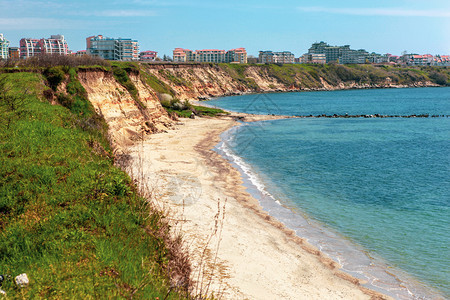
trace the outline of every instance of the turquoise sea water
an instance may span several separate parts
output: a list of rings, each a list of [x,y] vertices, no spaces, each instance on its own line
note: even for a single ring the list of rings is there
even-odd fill
[[[357,277],[367,280],[367,286],[398,298],[419,298],[450,297],[450,199],[449,195],[450,177],[450,118],[438,118],[310,119],[291,119],[250,123],[233,129],[223,135],[223,141],[216,149],[240,168],[249,191],[259,198],[265,209],[343,265],[343,269]],[[424,88],[420,89],[394,89],[296,93],[238,96],[214,100],[207,103],[236,111],[277,114],[408,114],[450,114],[450,88]]]

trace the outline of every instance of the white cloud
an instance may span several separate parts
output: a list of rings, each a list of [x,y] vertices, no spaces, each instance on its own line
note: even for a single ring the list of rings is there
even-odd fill
[[[340,8],[318,7],[298,7],[297,9],[304,12],[317,12],[337,14],[353,15],[362,16],[387,16],[410,17],[450,17],[450,10],[445,9],[441,10],[433,10],[427,9],[419,10],[396,8]]]
[[[96,24],[93,22],[89,22],[78,20],[57,19],[53,18],[0,18],[0,28],[3,30],[45,30],[49,29],[58,30],[70,29],[79,28],[91,28]]]
[[[69,29],[81,24],[71,21],[67,21],[51,18],[29,18],[25,17],[23,18],[0,18],[0,28],[7,30],[25,30],[34,29],[32,30],[41,29]]]
[[[77,13],[77,15],[86,16],[90,16],[109,17],[143,17],[156,16],[157,14],[155,11],[151,10],[122,10],[118,9],[120,10],[107,10],[82,13],[84,12]]]

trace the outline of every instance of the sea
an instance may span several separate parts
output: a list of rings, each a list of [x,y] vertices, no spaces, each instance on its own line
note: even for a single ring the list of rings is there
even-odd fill
[[[247,190],[260,201],[263,209],[340,264],[343,271],[362,280],[364,286],[397,299],[450,299],[450,117],[450,87],[434,88],[375,89],[258,94],[218,98],[208,101],[207,105],[237,112],[297,116],[322,115],[414,115],[429,114],[426,118],[404,117],[380,118],[295,118],[248,123],[243,123],[222,134],[222,141],[214,148],[240,170]]]

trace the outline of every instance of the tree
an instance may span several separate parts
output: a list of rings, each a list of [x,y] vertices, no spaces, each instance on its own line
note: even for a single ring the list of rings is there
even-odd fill
[[[163,61],[173,62],[171,61],[173,61],[171,57],[167,55],[164,54],[163,57]]]

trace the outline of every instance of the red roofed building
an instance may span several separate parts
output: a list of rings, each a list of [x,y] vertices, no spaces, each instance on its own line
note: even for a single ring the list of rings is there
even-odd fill
[[[180,48],[176,48],[173,52],[173,61],[176,62],[186,62],[191,61],[191,57],[193,52],[191,50],[187,49]]]
[[[247,63],[247,54],[246,49],[241,47],[241,48],[232,49],[228,51],[227,50],[226,56],[227,54],[227,62],[232,63]]]
[[[157,52],[155,51],[144,51],[140,53],[140,60],[143,61],[148,62],[155,61],[157,57]]]
[[[450,55],[437,55],[435,58],[434,56],[433,65],[440,66],[450,66]]]

